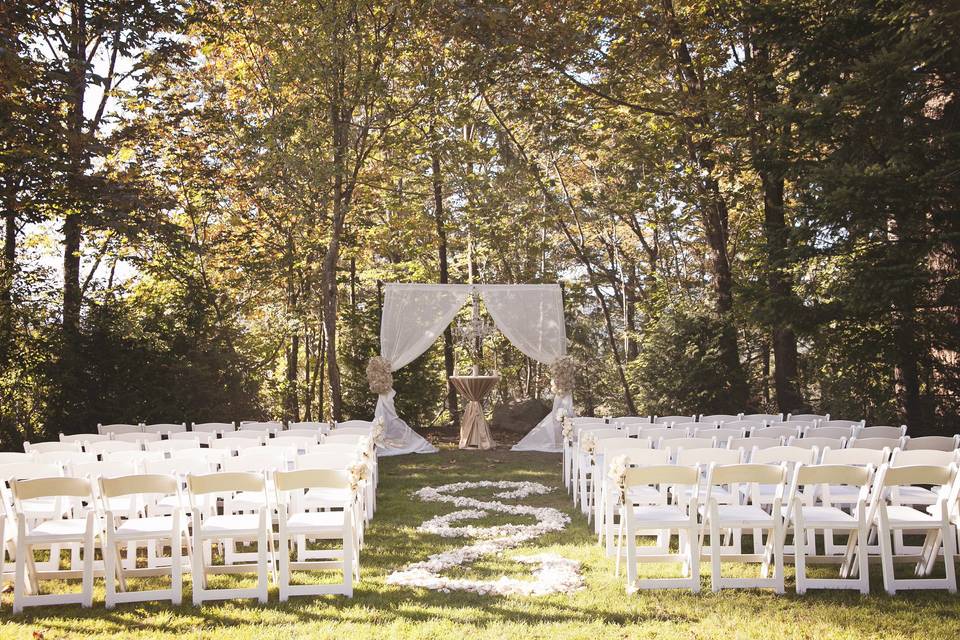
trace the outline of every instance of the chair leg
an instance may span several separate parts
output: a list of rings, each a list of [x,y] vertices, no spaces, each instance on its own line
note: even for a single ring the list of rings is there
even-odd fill
[[[179,531],[173,531],[170,538],[171,550],[171,584],[172,596],[171,601],[172,605],[177,606],[181,604],[182,600],[182,573],[183,569],[182,554],[183,534]]]
[[[267,524],[267,510],[262,510],[260,516],[260,529],[258,537],[258,587],[259,595],[258,599],[260,603],[266,603],[268,598],[268,547]]]
[[[105,608],[110,609],[115,607],[116,585],[116,575],[117,571],[116,564],[116,543],[114,542],[112,534],[108,531],[103,549],[104,573],[105,597]],[[108,523],[106,527],[111,527],[113,523]]]
[[[721,586],[720,531],[716,503],[712,502],[709,507],[711,560],[711,584],[713,592],[720,592]]]
[[[92,607],[93,597],[93,567],[95,551],[94,543],[95,541],[95,535],[90,525],[84,541],[83,558],[83,575],[82,584],[83,596],[82,606],[86,608]]]
[[[205,578],[205,557],[206,553],[210,548],[208,541],[202,541],[200,534],[200,523],[196,520],[193,524],[194,528],[194,549],[201,549],[202,551],[193,553],[192,570],[192,600],[194,605],[198,606],[202,605],[206,583]]]
[[[880,520],[877,533],[880,549],[884,588],[889,595],[895,595],[896,591],[895,584],[894,567],[891,544],[891,534],[885,510],[881,504],[880,511]]]
[[[793,527],[794,531],[795,567],[796,581],[796,591],[800,596],[806,592],[806,559],[808,542],[802,518],[801,509],[796,509]]]
[[[18,547],[15,562],[15,572],[14,595],[13,612],[15,615],[21,613],[23,608],[23,600],[25,596],[25,587],[27,582],[26,571],[26,556],[33,553],[32,547],[21,542],[24,539],[22,534],[18,540]]]
[[[700,551],[699,547],[694,544],[699,542],[699,535],[698,526],[695,519],[688,530],[686,535],[687,555],[689,566],[690,577],[692,582],[692,593],[700,593]]]

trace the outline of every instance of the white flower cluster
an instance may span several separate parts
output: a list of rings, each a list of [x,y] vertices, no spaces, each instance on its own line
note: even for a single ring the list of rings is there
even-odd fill
[[[352,463],[349,468],[351,490],[355,493],[360,489],[368,477],[369,473],[369,466],[364,456],[360,453]]]
[[[629,467],[629,459],[624,454],[611,459],[608,471],[608,476],[614,486],[618,488],[621,503],[626,490],[625,483],[627,470]]]
[[[573,431],[573,422],[571,417],[565,416],[562,421],[562,428],[561,430],[564,440],[568,441],[572,441]]]
[[[591,455],[594,453],[597,445],[597,440],[594,434],[590,432],[587,432],[582,435],[580,439],[581,452]]]
[[[440,575],[443,571],[473,562],[486,555],[495,555],[534,539],[546,533],[563,530],[570,521],[570,517],[554,508],[507,504],[498,500],[486,501],[454,494],[467,490],[488,488],[499,489],[493,496],[503,500],[522,499],[530,495],[543,495],[553,490],[539,483],[504,481],[456,482],[438,487],[426,487],[413,494],[424,501],[449,503],[461,509],[426,521],[418,527],[418,531],[447,538],[462,537],[476,539],[474,543],[430,556],[427,560],[411,564],[387,577],[388,584],[422,587],[442,591],[461,590],[484,594],[509,595],[543,595],[560,592],[567,593],[582,587],[582,579],[579,573],[579,563],[554,554],[516,557],[518,562],[540,565],[533,572],[533,581],[503,576],[493,581],[450,578]],[[535,517],[536,524],[510,524],[488,527],[454,524],[458,521],[485,518],[492,512]]]

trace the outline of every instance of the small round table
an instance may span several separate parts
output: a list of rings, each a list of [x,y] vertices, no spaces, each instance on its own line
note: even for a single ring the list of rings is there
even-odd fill
[[[469,376],[450,376],[450,381],[457,390],[468,400],[461,424],[459,449],[465,449],[471,448],[490,449],[496,447],[484,416],[482,402],[484,398],[495,387],[499,380],[499,376],[490,376],[473,375]]]

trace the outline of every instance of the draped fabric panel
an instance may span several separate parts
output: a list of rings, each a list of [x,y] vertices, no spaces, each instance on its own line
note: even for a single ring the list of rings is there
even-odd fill
[[[530,358],[549,365],[566,353],[566,340],[561,289],[557,284],[547,285],[481,285],[477,287],[488,311],[497,327],[512,344]]]
[[[392,370],[396,371],[410,363],[427,350],[450,323],[463,305],[470,292],[469,285],[389,284],[385,286],[383,313],[381,323],[381,356],[390,361]],[[383,417],[385,425],[382,446],[378,447],[378,454],[383,456],[413,453],[432,453],[438,451],[408,426],[398,415],[394,403],[395,390],[391,390],[386,394],[379,395],[375,411],[375,417]]]
[[[478,287],[486,307],[497,327],[512,344],[530,358],[549,365],[566,354],[567,350],[562,295],[559,285],[483,285]],[[556,418],[557,410],[563,406],[571,416],[573,411],[571,394],[554,396],[552,409],[512,450],[525,451],[562,452],[562,425]]]

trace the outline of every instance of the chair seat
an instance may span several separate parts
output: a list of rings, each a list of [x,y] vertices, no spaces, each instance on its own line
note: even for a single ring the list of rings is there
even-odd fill
[[[802,517],[806,526],[821,525],[829,524],[835,526],[856,525],[858,520],[851,515],[836,507],[822,506],[806,506],[802,508]]]
[[[642,529],[644,524],[655,523],[688,523],[690,519],[684,508],[674,505],[653,505],[649,506],[633,507],[633,517],[639,528]]]
[[[86,518],[72,518],[68,519],[57,519],[47,520],[40,523],[33,527],[28,527],[27,537],[35,541],[41,540],[45,538],[67,539],[72,537],[78,540],[82,540],[86,532]]]
[[[219,515],[209,516],[203,519],[202,530],[203,534],[208,535],[218,534],[239,533],[255,535],[259,532],[260,524],[260,516],[257,514],[234,514],[230,515]]]
[[[896,496],[896,501],[901,504],[910,505],[931,505],[936,503],[939,497],[939,493],[937,489],[927,489],[922,487],[912,486],[906,486],[902,487],[898,487],[895,493],[891,493]]]
[[[229,501],[233,507],[238,508],[245,506],[259,507],[266,506],[266,496],[264,492],[260,491],[241,491],[234,494]]]
[[[664,502],[664,494],[651,486],[634,486],[627,488],[627,496],[633,503],[644,504],[648,504]]]
[[[290,533],[309,532],[320,532],[327,529],[331,532],[339,532],[344,528],[345,512],[300,512],[290,516],[287,521],[287,528]]]
[[[135,539],[138,537],[154,537],[167,536],[170,534],[173,524],[173,516],[151,516],[153,517],[136,518],[123,521],[116,529],[116,537],[123,539]]]
[[[349,503],[353,494],[346,488],[311,488],[306,491],[303,499],[305,504],[310,507],[318,507],[316,506],[328,507],[332,506],[341,507]]]
[[[155,503],[154,510],[163,511],[170,511],[177,508],[190,512],[190,503],[189,496],[183,494],[179,495],[166,495]]]
[[[923,511],[908,506],[900,505],[889,505],[886,510],[889,522],[891,526],[897,526],[901,527],[906,525],[927,526],[937,526],[940,522],[939,517]]]
[[[728,524],[746,527],[759,526],[769,526],[773,521],[773,517],[758,506],[754,505],[728,505],[720,504],[717,509],[718,513],[718,521],[721,525]]]

